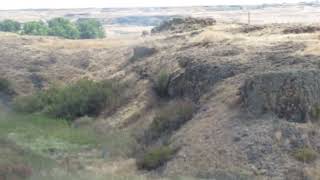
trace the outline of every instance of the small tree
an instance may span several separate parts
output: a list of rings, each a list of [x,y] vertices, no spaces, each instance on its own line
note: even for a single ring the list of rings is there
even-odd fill
[[[23,25],[23,32],[24,34],[33,35],[41,35],[43,36],[48,35],[49,28],[48,27],[46,24],[40,21],[36,22],[38,21],[31,21],[33,22],[28,22]]]
[[[0,24],[0,31],[9,32],[17,32],[21,30],[21,24],[19,22],[11,20],[3,20],[5,21],[1,21]]]
[[[74,24],[68,20],[63,18],[55,18],[49,21],[48,20],[49,28],[49,35],[53,36],[57,36],[66,38],[71,39],[78,39],[80,36],[80,34],[75,24]]]
[[[105,31],[102,25],[98,20],[94,19],[80,19],[82,20],[78,20],[77,25],[78,29],[80,32],[80,38],[83,39],[89,39],[104,38],[105,36]]]

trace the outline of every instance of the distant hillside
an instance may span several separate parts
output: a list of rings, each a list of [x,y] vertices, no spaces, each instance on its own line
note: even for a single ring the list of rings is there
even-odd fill
[[[123,17],[119,17],[112,20],[112,24],[130,25],[143,26],[157,26],[161,24],[162,22],[170,20],[177,17],[182,17],[180,16],[125,16]]]

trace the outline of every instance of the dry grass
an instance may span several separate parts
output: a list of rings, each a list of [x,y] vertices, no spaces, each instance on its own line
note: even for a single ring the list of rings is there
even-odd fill
[[[96,49],[113,48],[133,45],[139,43],[140,41],[135,38],[136,39],[122,39],[116,38],[118,39],[113,39],[93,40],[76,40],[56,39],[45,39],[41,42],[40,42],[34,45],[37,47],[43,49],[60,49],[77,50]]]

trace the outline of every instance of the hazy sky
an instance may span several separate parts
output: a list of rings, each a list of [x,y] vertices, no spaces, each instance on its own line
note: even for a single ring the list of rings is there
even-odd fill
[[[303,0],[0,0],[0,9],[13,9],[36,8],[76,8],[99,7],[148,7],[153,6],[151,7],[162,6],[187,6],[208,5],[234,4],[253,4],[272,3],[276,3],[287,2],[292,3],[296,2],[300,2]]]

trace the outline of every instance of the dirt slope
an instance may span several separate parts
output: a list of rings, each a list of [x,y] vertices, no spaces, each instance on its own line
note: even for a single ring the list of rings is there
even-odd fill
[[[168,175],[180,174],[208,178],[220,177],[233,178],[243,176],[257,178],[286,179],[299,178],[303,176],[318,177],[315,173],[318,168],[318,159],[309,164],[298,161],[293,154],[298,148],[308,147],[317,152],[320,150],[319,141],[320,132],[317,123],[309,121],[301,123],[291,122],[266,108],[266,112],[258,116],[251,114],[243,100],[240,90],[248,79],[254,78],[258,75],[273,72],[284,73],[290,70],[317,71],[319,67],[320,58],[317,48],[319,44],[319,33],[283,34],[287,26],[271,25],[260,28],[252,28],[244,30],[245,26],[234,24],[219,24],[190,32],[167,35],[158,35],[147,37],[143,39],[72,41],[51,38],[18,36],[10,34],[1,34],[0,55],[0,74],[13,81],[17,91],[21,94],[29,93],[55,83],[67,83],[83,77],[87,77],[98,80],[116,77],[120,80],[129,81],[132,89],[131,96],[127,104],[120,108],[111,116],[101,115],[96,123],[97,128],[102,131],[106,131],[111,128],[127,129],[141,131],[151,122],[157,107],[156,99],[152,87],[153,82],[160,71],[165,70],[173,76],[169,84],[171,98],[188,98],[193,100],[199,107],[193,118],[171,137],[172,146],[180,147],[180,151],[161,169],[157,173]],[[133,60],[135,46],[151,48],[156,50],[146,56],[141,55]],[[271,88],[269,95],[281,96]],[[297,88],[305,86],[303,84],[294,84]],[[269,93],[262,90],[257,93]],[[318,86],[312,86],[317,91]]]

